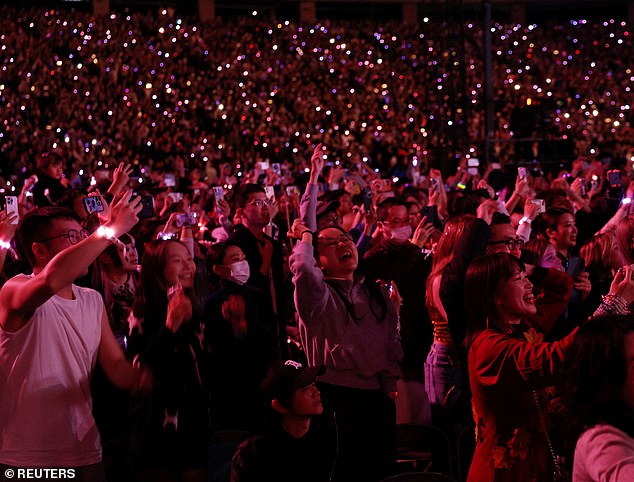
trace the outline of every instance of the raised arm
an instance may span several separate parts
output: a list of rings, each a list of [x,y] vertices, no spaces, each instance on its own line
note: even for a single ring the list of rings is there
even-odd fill
[[[3,275],[4,265],[8,251],[11,249],[11,240],[13,239],[17,225],[12,223],[16,222],[16,214],[7,214],[5,209],[0,212],[0,275]]]
[[[132,192],[124,194],[115,201],[110,212],[110,217],[103,229],[98,230],[84,240],[61,251],[53,257],[43,269],[31,277],[19,276],[8,281],[0,291],[0,325],[4,330],[15,331],[25,324],[29,318],[25,316],[9,316],[16,313],[29,314],[66,286],[70,285],[75,279],[82,275],[88,267],[111,242],[108,238],[117,237],[126,232],[138,222],[137,213],[141,210],[140,197],[130,203]]]
[[[324,154],[325,156],[325,148],[320,142],[314,149],[311,158],[311,167],[309,181],[300,203],[300,218],[305,226],[313,232],[317,229],[316,215],[317,199],[319,190],[319,186],[318,182],[325,163]]]
[[[134,392],[149,392],[152,385],[152,378],[149,372],[145,369],[133,367],[126,359],[121,349],[117,343],[110,327],[106,313],[104,311],[101,322],[101,337],[98,352],[98,359],[101,366],[109,380],[118,388],[128,390]]]
[[[477,377],[483,385],[490,386],[497,385],[501,376],[507,376],[510,371],[514,371],[533,389],[541,388],[552,384],[576,335],[577,328],[571,334],[559,341],[551,343],[535,342],[510,337],[494,331],[488,330],[479,335],[473,343],[469,357],[469,361],[476,373]]]
[[[322,272],[317,266],[313,253],[313,233],[299,220],[295,220],[290,235],[296,239],[301,240],[296,244],[289,261],[291,271],[293,275],[293,283],[295,287],[295,299],[298,312],[303,321],[307,323],[317,319],[318,315],[322,312],[327,303],[328,291]]]
[[[129,182],[130,176],[133,170],[131,165],[127,165],[121,162],[113,172],[113,181],[110,187],[108,188],[107,193],[111,195],[113,198],[119,195],[125,188]]]

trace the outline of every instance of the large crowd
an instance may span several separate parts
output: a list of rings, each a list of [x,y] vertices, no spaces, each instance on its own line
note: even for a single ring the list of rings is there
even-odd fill
[[[161,13],[158,17],[116,13],[97,20],[79,12],[0,9],[0,140],[0,400],[0,470],[39,468],[71,470],[77,480],[201,481],[228,480],[377,481],[408,466],[403,451],[403,430],[433,424],[455,447],[465,439],[476,442],[462,461],[432,459],[432,468],[467,480],[560,481],[571,468],[575,481],[628,480],[634,475],[633,319],[629,307],[634,301],[634,149],[631,112],[632,44],[626,22],[573,20],[564,25],[493,26],[496,129],[492,163],[481,162],[484,138],[482,28],[470,22],[458,28],[465,39],[460,48],[448,40],[446,25],[425,20],[419,25],[320,22],[314,26],[249,18],[200,24]],[[554,145],[568,146],[556,156]]]
[[[483,156],[484,124],[484,81],[482,27],[475,23],[453,26],[431,21],[419,25],[321,22],[315,25],[264,21],[256,17],[203,24],[164,15],[156,17],[117,13],[99,19],[73,11],[15,10],[3,7],[0,60],[2,67],[2,146],[0,150],[6,179],[31,167],[37,154],[56,148],[68,156],[68,176],[88,177],[102,165],[112,166],[122,160],[160,171],[180,161],[213,171],[225,162],[234,177],[242,167],[269,160],[299,164],[306,156],[307,134],[327,143],[340,162],[355,164],[365,159],[376,168],[402,176],[413,160],[434,167],[452,166],[465,155]],[[632,57],[631,35],[625,22],[576,20],[564,25],[493,25],[496,161],[505,162],[541,160],[539,149],[553,152],[549,144],[560,142],[566,155],[605,155],[622,162],[632,156],[630,102],[633,73],[626,60]],[[516,139],[534,140],[518,150]]]

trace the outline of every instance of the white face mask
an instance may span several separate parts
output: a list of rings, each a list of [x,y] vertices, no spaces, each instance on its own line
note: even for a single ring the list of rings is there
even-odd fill
[[[411,237],[412,233],[412,227],[409,225],[403,226],[398,228],[394,228],[390,229],[390,235],[391,235],[390,239],[396,241],[407,241]]]
[[[230,272],[228,276],[228,279],[238,284],[243,285],[247,282],[250,276],[250,270],[248,262],[246,260],[242,260],[228,265]]]

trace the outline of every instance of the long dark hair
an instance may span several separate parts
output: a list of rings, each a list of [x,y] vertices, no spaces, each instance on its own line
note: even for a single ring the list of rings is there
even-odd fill
[[[167,250],[170,245],[180,244],[184,247],[186,246],[178,240],[155,240],[150,243],[145,245],[145,250],[142,258],[141,265],[140,283],[136,291],[133,307],[133,313],[135,317],[140,318],[158,317],[162,318],[166,316],[168,303],[167,292],[169,288],[169,284],[164,275],[164,268],[167,261]],[[195,303],[196,298],[189,290],[185,290],[194,305],[194,310],[197,311],[197,307]]]
[[[469,267],[466,274],[464,291],[465,307],[468,319],[467,330],[465,344],[468,348],[479,333],[487,329],[494,329],[503,333],[507,333],[511,330],[506,321],[500,319],[496,301],[497,293],[500,287],[510,280],[515,275],[524,271],[524,267],[515,256],[507,253],[497,253],[476,258]]]
[[[366,292],[370,300],[370,309],[375,317],[381,322],[385,321],[388,313],[388,307],[385,295],[378,284],[363,276],[358,268],[354,275],[356,281],[362,280],[362,286]],[[344,304],[349,315],[355,322],[361,319],[357,314],[353,304],[351,302],[340,286],[335,282],[325,278],[324,280],[340,298]],[[318,234],[322,231],[330,228],[338,230],[344,234],[348,234],[344,229],[336,225],[330,225],[323,227],[316,232],[313,237],[314,256],[317,259],[319,255],[318,244]],[[378,312],[376,308],[378,303]]]
[[[622,396],[622,391],[627,378],[628,362],[625,351],[625,338],[634,331],[634,314],[626,315],[607,315],[591,319],[579,328],[570,351],[566,359],[562,388],[563,398],[571,419],[573,443],[583,430],[601,423],[612,425],[634,437],[634,408],[627,406]]]

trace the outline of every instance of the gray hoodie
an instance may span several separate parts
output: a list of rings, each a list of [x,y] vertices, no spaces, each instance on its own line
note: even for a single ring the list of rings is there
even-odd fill
[[[398,317],[392,303],[384,292],[388,310],[386,318],[382,323],[369,307],[374,303],[376,313],[380,311],[377,301],[371,301],[367,289],[362,286],[361,281],[333,280],[352,304],[359,319],[352,318],[340,296],[330,284],[326,283],[323,273],[316,265],[312,245],[304,242],[298,242],[289,261],[295,287],[295,301],[299,317],[299,327],[302,343],[310,366],[324,365],[327,371],[319,380],[325,383],[360,389],[374,390],[380,388],[388,392],[396,391],[396,381],[401,375],[398,363],[403,356],[398,333]]]

